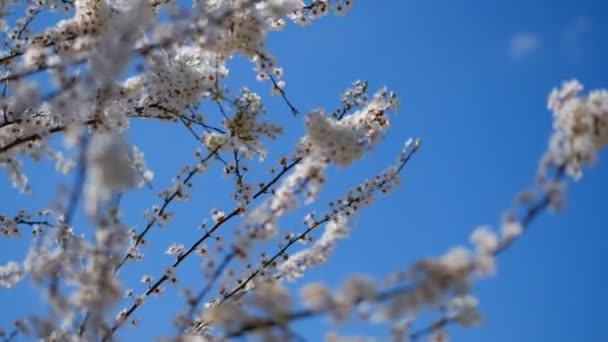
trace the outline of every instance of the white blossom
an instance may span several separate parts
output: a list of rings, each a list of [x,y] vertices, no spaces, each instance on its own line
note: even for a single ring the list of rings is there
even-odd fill
[[[89,144],[87,152],[87,181],[85,191],[87,198],[87,211],[91,216],[97,211],[101,201],[108,200],[113,191],[121,190],[132,187],[136,184],[134,169],[129,154],[129,147],[122,137],[118,135],[102,133],[93,135]]]
[[[183,252],[184,248],[184,245],[182,244],[172,244],[165,252],[165,254],[170,255],[176,256],[180,256]]]
[[[455,320],[460,324],[464,326],[468,326],[480,323],[480,322],[483,319],[477,308],[479,300],[473,296],[469,295],[465,295],[463,296],[455,297],[448,303],[448,307],[454,320]]]
[[[579,95],[584,87],[576,80],[571,80],[563,83],[560,89],[554,89],[549,96],[548,107],[553,113],[554,123],[554,130],[546,157],[558,166],[565,164],[569,174],[577,179],[581,177],[581,166],[591,164],[595,161],[597,150],[604,146],[608,143],[608,91],[604,90],[592,91],[585,97]],[[540,173],[546,173],[542,168]]]
[[[508,222],[503,224],[501,229],[502,239],[509,241],[517,237],[523,232],[523,228],[520,222]]]
[[[492,232],[488,226],[481,226],[474,230],[470,238],[471,242],[475,244],[477,249],[480,254],[491,254],[495,251],[498,246],[499,239],[494,232]]]
[[[23,277],[24,273],[22,267],[17,263],[12,261],[0,266],[0,286],[4,287],[9,288],[13,286]]]
[[[333,300],[331,292],[324,285],[320,283],[310,283],[303,286],[300,290],[300,296],[303,303],[308,307],[314,310],[323,310],[331,306]]]

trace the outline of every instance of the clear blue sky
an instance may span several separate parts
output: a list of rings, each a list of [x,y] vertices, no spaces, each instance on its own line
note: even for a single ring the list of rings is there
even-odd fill
[[[394,159],[406,137],[415,136],[423,138],[423,147],[405,170],[403,186],[361,213],[350,238],[340,243],[332,260],[307,274],[309,281],[322,280],[333,286],[354,272],[380,276],[405,267],[422,256],[438,255],[457,244],[467,243],[470,231],[479,224],[497,224],[502,210],[509,208],[514,194],[532,184],[539,156],[543,153],[551,128],[551,115],[546,109],[546,94],[563,80],[577,77],[588,89],[608,88],[608,3],[600,0],[562,1],[537,0],[485,1],[358,1],[345,17],[326,17],[307,28],[291,25],[287,30],[269,35],[269,48],[285,71],[288,96],[302,112],[322,106],[330,111],[337,104],[339,93],[355,79],[369,79],[371,90],[386,85],[399,93],[402,105],[383,144],[353,168],[330,171],[330,186],[321,198],[331,199],[353,184],[380,171]],[[499,259],[497,276],[477,284],[475,288],[485,320],[481,326],[470,329],[450,328],[453,341],[576,341],[599,342],[605,340],[608,277],[606,271],[608,231],[604,194],[608,192],[608,153],[602,153],[595,168],[586,171],[580,183],[569,182],[566,209],[559,213],[542,215],[520,241]],[[154,203],[153,192],[167,186],[178,167],[189,160],[195,143],[184,129],[149,123],[136,123],[128,133],[129,139],[143,149],[155,174],[154,189],[126,195],[125,222],[142,225],[141,211]],[[205,177],[196,179],[193,202],[174,205],[177,218],[169,228],[153,231],[145,262],[139,267],[125,267],[125,282],[139,291],[143,289],[137,281],[143,273],[156,274],[173,260],[162,253],[173,242],[187,243],[200,233],[193,227],[207,215],[211,204],[220,203],[222,209],[230,209],[226,184]],[[176,289],[168,288],[165,297],[149,300],[136,316],[142,318],[142,328],[124,330],[120,337],[146,339],[173,332],[167,317],[184,305]],[[288,131],[279,152],[287,153],[302,130],[302,118],[291,119],[288,109],[276,98],[269,98],[267,86],[256,84],[250,63],[236,59],[233,64],[231,85],[250,85],[268,99],[269,115],[286,123]],[[67,181],[57,177],[48,177],[49,166],[29,168],[33,187],[41,196],[30,198],[17,195],[5,178],[0,180],[1,213],[10,213],[18,207],[38,208],[51,200],[55,188],[48,188],[48,180]],[[39,302],[31,298],[32,288],[25,282],[12,291],[0,289],[0,326],[35,307]],[[24,252],[26,238],[19,244],[0,240],[0,265]],[[300,324],[300,333],[315,342],[327,326],[322,319]],[[179,274],[186,280],[196,279],[197,264],[191,261]],[[379,332],[356,325],[345,325],[343,333]],[[271,162],[279,156],[276,150],[268,155]]]

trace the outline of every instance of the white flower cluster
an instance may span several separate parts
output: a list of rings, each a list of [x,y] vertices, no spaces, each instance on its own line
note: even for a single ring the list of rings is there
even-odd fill
[[[292,310],[290,293],[278,282],[265,282],[259,284],[255,291],[247,295],[242,301],[234,302],[227,302],[220,305],[214,304],[209,304],[202,316],[203,321],[216,327],[222,327],[228,333],[236,331],[249,324],[254,324],[260,320],[265,319],[271,321],[284,319]],[[259,332],[264,335],[267,332]],[[262,337],[264,341],[269,340]],[[270,330],[268,333],[273,334]],[[216,340],[211,338],[212,341]]]
[[[434,283],[426,281],[419,283],[414,282],[414,286],[395,286],[386,288],[370,278],[363,276],[354,276],[347,279],[337,291],[331,291],[324,285],[320,283],[310,283],[303,286],[300,290],[300,297],[303,304],[313,312],[320,312],[329,313],[333,320],[340,322],[346,319],[354,308],[358,309],[360,318],[376,322],[392,321],[393,334],[407,340],[415,340],[423,334],[430,334],[430,339],[437,338],[439,334],[445,339],[447,335],[442,328],[449,322],[455,322],[463,326],[476,325],[483,319],[477,308],[478,299],[466,293],[467,282],[461,282],[461,273],[467,273],[468,258],[462,249],[455,249],[448,253],[433,266],[417,264],[411,269],[408,277],[416,274],[421,271],[433,275]],[[408,330],[413,320],[423,307],[441,306],[444,317],[434,322],[429,328],[409,334]],[[447,301],[443,301],[447,296]]]
[[[492,274],[495,270],[495,264],[494,255],[499,245],[499,238],[488,226],[482,226],[475,229],[471,235],[470,240],[476,247],[476,252],[477,254],[475,262],[476,270],[481,274]]]
[[[300,289],[300,297],[303,304],[310,308],[314,310],[326,310],[332,306],[333,296],[329,290],[324,284],[320,283],[308,283]]]
[[[133,145],[132,152],[132,164],[134,168],[137,172],[137,187],[141,187],[146,184],[148,184],[152,181],[154,177],[154,173],[147,166],[144,157],[144,153],[137,147]]]
[[[327,166],[327,162],[316,156],[311,155],[305,158],[295,166],[294,171],[284,179],[280,187],[274,191],[274,195],[268,202],[268,206],[271,211],[270,221],[267,218],[267,222],[273,222],[289,210],[296,208],[299,202],[297,196],[300,193],[304,193],[308,202],[311,202],[320,190],[325,181],[323,171]],[[269,230],[274,231],[274,227]]]
[[[148,60],[150,70],[142,74],[128,79],[123,85],[129,95],[137,99],[138,110],[149,116],[165,116],[167,111],[179,113],[197,102],[201,96],[209,96],[210,92],[215,86],[218,77],[224,77],[228,72],[222,64],[217,64],[217,56],[213,53],[197,47],[185,46],[170,54],[153,54]]]
[[[321,111],[314,111],[307,114],[306,119],[307,135],[307,139],[322,156],[326,157],[338,165],[342,166],[351,164],[353,161],[361,158],[363,151],[363,141],[361,140],[360,131],[356,130],[352,127],[328,117]]]
[[[339,108],[334,111],[331,116],[335,118],[340,119],[350,110],[354,108],[365,106],[369,102],[367,93],[368,85],[367,81],[356,80],[358,81],[353,82],[352,86],[344,91],[341,95],[342,108]]]
[[[450,316],[460,324],[464,326],[468,326],[480,323],[482,319],[481,315],[477,309],[478,305],[478,299],[470,295],[463,295],[465,296],[455,297],[449,302],[447,306],[450,311]]]
[[[117,134],[102,133],[98,133],[93,135],[87,149],[87,161],[86,166],[87,180],[85,190],[86,195],[87,211],[90,215],[95,215],[97,211],[101,201],[108,200],[113,192],[129,188],[136,185],[135,170],[129,154],[129,146],[126,142],[123,137]]]
[[[550,140],[550,145],[543,165],[550,163],[556,166],[566,165],[567,172],[572,176],[578,179],[582,176],[581,166],[592,164],[595,160],[597,151],[608,143],[608,90],[593,90],[586,96],[579,95],[583,88],[582,84],[575,80],[571,80],[563,83],[560,89],[554,89],[549,96],[548,107],[553,112],[554,124],[554,132]]]
[[[203,141],[209,150],[219,149],[232,152],[236,149],[244,158],[251,159],[256,154],[260,160],[264,160],[266,153],[266,149],[262,141],[263,138],[274,139],[278,136],[283,133],[282,127],[270,121],[260,119],[265,113],[260,96],[253,92],[247,88],[243,88],[240,95],[231,105],[234,107],[235,113],[232,117],[224,119],[222,123],[229,130],[225,133],[212,132],[205,135]]]
[[[168,247],[168,248],[165,252],[165,254],[175,256],[179,256],[183,253],[184,247],[184,245],[182,244],[175,244],[175,243]]]
[[[8,238],[15,237],[19,236],[22,233],[17,225],[17,221],[15,218],[2,215],[0,215],[0,232],[3,236]]]
[[[336,1],[324,0],[313,0],[308,5],[301,7],[301,9],[297,10],[289,16],[298,24],[305,25],[320,17],[328,14],[333,9],[337,15],[342,15],[353,6],[353,0],[340,0]]]
[[[140,37],[148,28],[154,18],[153,9],[148,0],[131,0],[127,1],[122,0],[118,1],[111,1],[112,6],[110,10],[111,17],[103,27],[102,32],[95,45],[95,50],[97,53],[91,55],[89,63],[91,83],[96,83],[98,87],[106,86],[112,82],[126,66],[130,60],[131,48],[136,39]]]
[[[13,186],[25,194],[30,192],[28,177],[23,173],[22,168],[22,162],[17,159],[10,156],[0,155],[0,165],[5,167]]]
[[[316,311],[330,311],[332,318],[336,321],[341,322],[347,319],[349,313],[352,308],[366,301],[373,302],[379,294],[380,289],[375,281],[370,277],[363,275],[353,275],[344,281],[338,291],[332,292],[320,283],[310,283],[302,286],[299,293],[301,300],[306,307]]]
[[[19,264],[13,261],[11,261],[4,265],[0,265],[0,287],[4,287],[9,288],[13,286],[22,278],[23,274],[23,270]]]
[[[389,127],[389,121],[385,111],[398,109],[398,101],[395,93],[383,89],[374,95],[373,99],[362,109],[339,120],[325,116],[322,111],[314,111],[308,114],[306,120],[307,134],[305,140],[311,144],[314,151],[340,166],[350,165],[354,161],[360,159],[365,148],[369,148],[381,138],[381,134]]]
[[[334,248],[336,241],[345,238],[348,234],[348,221],[345,215],[337,215],[325,225],[325,230],[321,237],[313,243],[311,247],[300,251],[292,255],[278,266],[279,274],[289,280],[294,280],[301,277],[306,269],[324,263],[329,257]]]
[[[65,318],[71,315],[70,310],[74,308],[86,308],[99,306],[105,301],[106,305],[111,305],[110,297],[106,297],[103,289],[91,287],[95,279],[103,279],[104,284],[110,285],[112,278],[106,273],[92,272],[88,275],[83,268],[83,260],[91,251],[90,247],[83,238],[74,236],[70,228],[63,225],[60,231],[45,235],[31,247],[24,262],[24,270],[36,284],[44,284],[59,278],[68,283],[77,285],[74,291],[66,294],[55,291],[51,288],[46,291],[46,298],[51,305],[52,312],[50,314],[55,317]],[[104,261],[105,258],[98,258],[98,261]],[[122,245],[115,245],[118,250]]]

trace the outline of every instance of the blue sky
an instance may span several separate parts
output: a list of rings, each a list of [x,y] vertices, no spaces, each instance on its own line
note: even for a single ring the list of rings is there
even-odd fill
[[[608,4],[602,1],[444,1],[359,1],[345,17],[325,17],[309,27],[289,26],[285,31],[269,35],[268,47],[285,70],[286,92],[294,104],[303,112],[320,107],[330,110],[338,104],[339,94],[355,79],[368,79],[372,90],[385,85],[399,93],[402,105],[385,140],[371,155],[350,169],[330,170],[330,185],[320,198],[329,200],[366,177],[371,177],[393,161],[404,140],[411,136],[423,138],[422,148],[405,170],[402,186],[361,213],[350,238],[341,242],[330,262],[307,273],[309,282],[320,280],[335,286],[352,273],[365,273],[378,277],[407,266],[423,256],[439,255],[454,245],[466,243],[471,230],[479,224],[497,225],[502,211],[509,208],[514,194],[532,184],[537,164],[551,130],[551,115],[546,109],[546,96],[560,81],[576,77],[589,89],[608,88],[608,24],[604,19]],[[603,341],[608,280],[604,261],[608,260],[605,201],[601,194],[608,192],[608,153],[602,153],[596,166],[586,171],[581,182],[569,182],[566,207],[561,213],[544,213],[516,245],[500,257],[496,276],[478,283],[475,288],[485,320],[481,326],[469,329],[453,327],[449,330],[453,341]],[[154,192],[163,188],[183,163],[190,161],[195,143],[184,129],[153,123],[135,123],[126,135],[143,149],[156,176],[151,189],[125,195],[125,222],[141,226],[143,210],[155,202]],[[138,291],[143,289],[137,281],[143,273],[157,274],[173,260],[162,253],[173,242],[186,243],[201,233],[192,228],[205,217],[213,204],[229,209],[228,184],[210,176],[196,179],[192,203],[175,204],[176,219],[170,227],[153,231],[144,264],[125,267],[124,280]],[[287,135],[269,155],[269,162],[288,151],[303,129],[302,117],[294,118],[278,98],[270,98],[267,85],[256,84],[250,63],[237,57],[232,63],[230,85],[249,85],[268,100],[269,116],[286,124]],[[141,329],[126,329],[120,337],[146,339],[173,332],[168,317],[184,305],[176,289],[168,288],[166,296],[149,300],[138,315],[142,320]],[[0,201],[3,213],[12,213],[17,207],[36,208],[49,203],[56,189],[48,186],[50,180],[69,183],[69,179],[47,175],[51,166],[28,163],[36,197],[18,196],[6,179],[0,179]],[[0,326],[39,305],[32,297],[32,287],[25,282],[12,291],[0,290]],[[0,241],[0,263],[23,256],[26,238],[19,243]],[[315,342],[328,326],[322,319],[298,324],[300,334]],[[178,273],[187,281],[199,282],[194,261]],[[360,325],[346,325],[341,332],[359,334],[380,332]]]

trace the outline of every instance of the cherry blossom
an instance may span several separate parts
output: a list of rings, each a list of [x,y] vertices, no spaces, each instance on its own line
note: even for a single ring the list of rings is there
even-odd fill
[[[584,94],[582,84],[572,79],[551,91],[547,105],[553,116],[553,129],[532,186],[515,196],[513,207],[506,210],[495,227],[486,224],[473,229],[469,238],[435,256],[425,256],[381,279],[355,273],[333,289],[320,282],[306,283],[306,272],[327,262],[354,230],[357,215],[400,186],[407,166],[422,147],[422,139],[403,137],[405,144],[395,150],[396,158],[327,203],[320,200],[323,189],[331,186],[330,169],[346,172],[362,164],[382,142],[401,103],[396,93],[384,87],[370,94],[367,81],[354,81],[340,96],[336,108],[298,108],[286,79],[290,72],[267,46],[267,37],[293,24],[307,25],[331,13],[343,15],[354,5],[352,0],[195,0],[186,3],[172,0],[0,0],[0,29],[5,40],[0,56],[0,166],[21,197],[35,194],[25,167],[50,162],[61,179],[55,200],[42,208],[0,214],[0,237],[10,242],[26,240],[27,250],[0,263],[0,287],[8,289],[26,281],[33,284],[49,308],[16,320],[12,331],[0,330],[5,341],[18,337],[54,341],[107,341],[120,339],[122,330],[139,326],[139,313],[149,308],[155,297],[177,291],[184,296],[183,310],[171,314],[177,330],[167,341],[221,341],[251,335],[265,341],[297,340],[291,328],[294,321],[320,315],[331,317],[327,341],[365,341],[365,336],[342,336],[330,329],[351,318],[353,313],[366,322],[388,326],[394,340],[448,341],[448,324],[470,327],[480,323],[483,316],[474,293],[475,283],[498,274],[500,257],[523,237],[533,220],[545,210],[560,210],[564,203],[566,175],[580,180],[584,168],[592,165],[608,142],[608,91],[600,89]],[[145,159],[157,151],[137,147],[130,131],[137,121],[153,121],[182,130],[190,140],[188,160],[177,166],[169,180],[159,179]],[[264,104],[273,95],[304,134],[293,139],[282,156],[272,154],[287,128]],[[231,59],[246,59],[253,69],[250,75],[266,92],[253,87],[229,87]],[[138,222],[126,222],[122,200],[147,191],[156,195]],[[149,247],[161,228],[170,235],[172,229],[191,229],[193,239],[186,241],[165,241],[161,251]],[[209,194],[197,184],[199,178],[228,183],[233,190],[225,194]],[[190,204],[200,194],[227,198],[205,209]],[[185,284],[184,262],[199,263],[196,284]],[[199,226],[176,228],[179,215],[197,215]],[[164,253],[168,255],[158,269],[149,269],[148,257]],[[31,28],[39,16],[57,15],[40,29]],[[295,216],[301,224],[285,225],[285,218]],[[419,330],[412,329],[413,322],[429,323]]]

